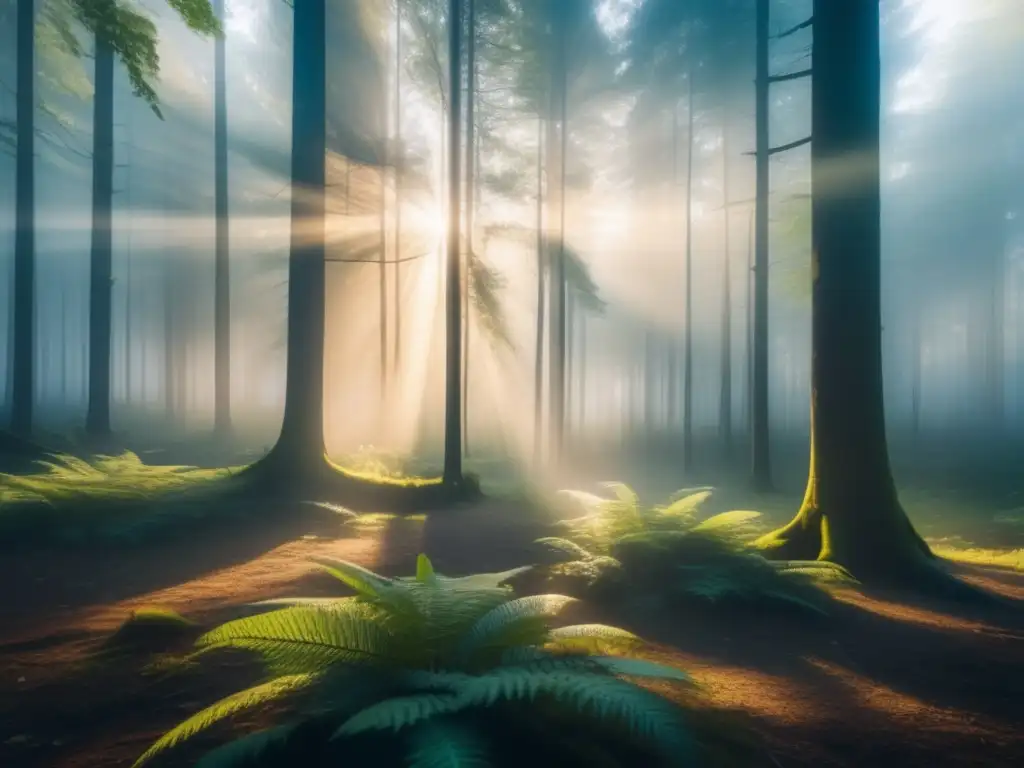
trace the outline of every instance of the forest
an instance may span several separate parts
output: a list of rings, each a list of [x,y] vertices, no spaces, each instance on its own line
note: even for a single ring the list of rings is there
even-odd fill
[[[1024,89],[1024,13],[1010,0],[0,0],[0,382],[0,766],[7,768],[519,768],[978,768],[1024,766]]]

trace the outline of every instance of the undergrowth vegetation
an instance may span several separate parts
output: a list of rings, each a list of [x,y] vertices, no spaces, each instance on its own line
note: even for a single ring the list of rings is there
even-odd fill
[[[694,599],[724,604],[751,603],[784,606],[817,614],[826,614],[831,597],[821,583],[853,583],[852,577],[838,565],[815,561],[769,561],[747,546],[758,534],[759,512],[746,510],[729,511],[701,519],[698,512],[713,490],[707,487],[678,491],[676,499],[665,505],[644,507],[631,487],[621,483],[606,483],[614,497],[606,498],[579,491],[564,491],[562,495],[585,514],[559,523],[565,535],[536,540],[547,551],[547,577],[569,591],[632,602],[647,601],[658,607],[677,601]]]
[[[450,578],[434,572],[427,557],[419,556],[415,577],[389,579],[346,561],[318,560],[332,575],[356,591],[355,597],[282,599],[257,604],[270,610],[226,623],[198,638],[198,657],[219,649],[241,649],[261,657],[267,678],[200,711],[163,736],[135,762],[137,767],[227,718],[274,702],[280,723],[213,749],[197,764],[203,768],[250,766],[383,766],[503,768],[529,763],[545,766],[692,766],[698,747],[683,707],[632,682],[628,678],[657,678],[689,686],[687,675],[680,670],[623,654],[638,647],[641,639],[623,629],[597,624],[554,626],[555,619],[576,600],[553,593],[516,598],[505,582],[523,570]]]
[[[25,474],[0,474],[0,541],[23,543],[42,540],[73,542],[101,539],[136,541],[171,525],[206,517],[217,492],[229,489],[224,481],[232,479],[238,468],[208,469],[185,466],[150,466],[131,451],[117,456],[96,456],[87,460],[66,454],[54,454],[50,460],[37,462],[37,471]]]

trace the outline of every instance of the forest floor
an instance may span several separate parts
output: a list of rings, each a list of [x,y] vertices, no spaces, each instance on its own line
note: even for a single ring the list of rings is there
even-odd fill
[[[136,608],[161,605],[208,625],[230,617],[241,603],[278,596],[328,594],[333,581],[314,570],[309,558],[324,555],[349,559],[389,574],[410,574],[417,552],[427,552],[439,571],[453,574],[507,569],[530,562],[530,546],[542,523],[511,501],[488,500],[477,505],[420,518],[386,518],[345,537],[319,519],[299,514],[277,523],[120,552],[29,551],[5,555],[0,565],[5,594],[0,604],[0,765],[9,768],[112,768],[129,765],[163,732],[200,707],[233,690],[254,672],[249,666],[229,659],[211,673],[160,679],[142,675],[139,664],[90,664],[90,653]],[[1024,671],[1024,620],[971,615],[886,594],[842,591],[839,609],[831,619],[814,623],[767,613],[723,614],[707,609],[630,623],[616,617],[597,617],[623,625],[655,643],[655,655],[687,669],[709,694],[711,702],[757,736],[765,768],[837,766],[1024,766],[1022,675]],[[992,567],[958,566],[965,578],[1009,596],[1024,600],[1024,573]],[[209,742],[198,740],[195,747],[172,751],[162,765],[188,766]]]

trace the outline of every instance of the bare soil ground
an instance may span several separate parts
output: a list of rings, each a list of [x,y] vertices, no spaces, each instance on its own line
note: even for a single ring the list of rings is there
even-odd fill
[[[7,556],[0,564],[0,582],[6,591],[0,603],[0,766],[7,768],[112,768],[129,765],[162,732],[202,706],[236,688],[254,672],[246,661],[229,658],[204,668],[204,674],[165,678],[142,675],[139,664],[103,665],[90,662],[90,653],[135,607],[163,605],[205,623],[229,618],[242,602],[289,594],[327,594],[333,584],[312,569],[310,556],[344,557],[387,573],[409,573],[417,552],[426,551],[441,572],[494,571],[525,564],[538,527],[506,503],[491,501],[482,506],[435,515],[424,521],[396,520],[356,538],[334,538],[300,515],[288,523],[132,551],[79,553],[29,552]],[[908,602],[893,595],[843,592],[841,608],[831,620],[817,623],[767,614],[726,615],[707,609],[656,618],[601,617],[627,626],[655,643],[652,654],[687,668],[726,717],[751,730],[758,742],[757,767],[1024,766],[1024,622],[1020,615],[950,612],[948,607]],[[1024,573],[970,567],[964,577],[1011,597],[1024,599]],[[187,748],[171,753],[162,766],[190,766],[198,752]]]

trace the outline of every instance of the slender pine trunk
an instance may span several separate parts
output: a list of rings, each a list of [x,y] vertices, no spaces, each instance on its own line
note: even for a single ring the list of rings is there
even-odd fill
[[[293,30],[292,187],[304,190],[304,194],[291,196],[291,237],[289,261],[286,383],[284,414],[280,435],[268,458],[293,479],[318,472],[325,462],[324,424],[325,248],[324,238],[325,214],[326,91],[325,0],[305,0],[296,6]]]
[[[544,226],[544,174],[543,170],[545,155],[544,148],[545,120],[538,114],[536,186],[536,262],[537,276],[534,379],[534,461],[538,466],[542,455],[543,415],[543,376],[545,320],[545,277],[546,267]]]
[[[462,403],[461,380],[462,356],[461,299],[460,202],[461,108],[462,0],[450,0],[448,21],[449,45],[448,182],[448,209],[446,283],[446,370],[444,458],[443,481],[448,486],[460,485],[463,480],[461,411]]]
[[[400,374],[401,350],[401,309],[402,209],[401,184],[405,158],[403,144],[401,100],[402,66],[402,0],[396,0],[395,17],[395,42],[394,115],[395,124],[394,201],[394,238],[393,248],[395,264],[394,269],[393,295],[394,313],[394,353],[392,367],[396,380]]]
[[[470,338],[473,288],[473,276],[477,255],[474,248],[475,164],[475,97],[477,73],[475,43],[475,0],[468,0],[466,51],[467,61],[466,147],[465,199],[466,211],[466,237],[467,251],[465,263],[466,276],[464,302],[462,381],[462,409],[463,449],[467,457],[471,454],[468,436]]]
[[[911,365],[911,435],[916,441],[920,434],[921,387],[922,381],[921,375],[922,355],[921,325],[922,321],[922,304],[920,300],[915,300],[912,308],[910,348],[909,353]]]
[[[566,281],[565,276],[566,157],[567,151],[567,90],[568,84],[566,50],[568,32],[563,9],[556,9],[553,18],[553,32],[554,61],[552,72],[552,115],[558,118],[558,153],[556,161],[558,180],[556,198],[552,194],[549,185],[549,204],[553,203],[558,219],[556,240],[553,246],[549,281],[551,332],[549,375],[550,396],[549,401],[549,425],[551,441],[551,461],[557,465],[561,459],[564,436],[565,400]],[[553,215],[549,220],[549,227],[552,226]]]
[[[765,491],[772,489],[770,457],[770,441],[768,383],[768,367],[769,205],[769,44],[770,0],[757,0],[756,14],[755,137],[755,172],[756,178],[754,284],[753,356],[751,434],[751,459],[752,485],[756,490]]]
[[[389,344],[388,331],[388,304],[387,255],[388,245],[386,217],[387,211],[388,142],[388,120],[386,99],[381,99],[379,110],[380,162],[378,174],[379,190],[378,232],[379,238],[379,276],[378,280],[379,328],[379,389],[380,424],[382,429],[386,422],[386,414],[389,378],[388,361]],[[382,73],[382,92],[387,93],[387,66]]]
[[[685,250],[685,303],[683,409],[683,469],[688,472],[693,466],[693,377],[692,354],[693,329],[692,251],[692,234],[693,226],[692,209],[693,187],[693,152],[695,139],[694,93],[693,70],[688,76],[688,124],[685,219],[686,223]]]
[[[674,437],[675,428],[678,424],[678,398],[679,394],[678,377],[679,370],[678,351],[678,333],[672,332],[669,338],[668,370],[666,414],[667,432]],[[674,202],[679,183],[679,106],[678,101],[674,99],[672,106],[671,140],[672,146],[671,151],[672,157],[670,195],[670,199]]]
[[[17,105],[16,126],[17,142],[15,192],[15,224],[12,337],[11,374],[11,431],[27,439],[32,433],[35,392],[34,370],[35,328],[35,141],[35,0],[18,0],[17,17]]]
[[[92,215],[90,271],[89,370],[89,401],[85,429],[90,436],[103,437],[110,434],[112,318],[112,208],[114,152],[113,135],[113,109],[114,51],[101,32],[96,38],[95,63],[92,183]]]
[[[214,111],[215,245],[214,306],[214,431],[221,436],[226,435],[231,429],[231,329],[229,224],[228,178],[229,171],[228,158],[226,84],[226,44],[223,35],[215,38]],[[224,0],[213,0],[214,12],[223,24],[225,19]]]
[[[733,430],[732,423],[732,327],[730,222],[728,121],[723,119],[722,139],[723,214],[724,218],[723,237],[723,249],[724,253],[723,268],[721,323],[721,368],[719,422],[720,435],[723,445],[724,455],[727,460],[731,459]]]

